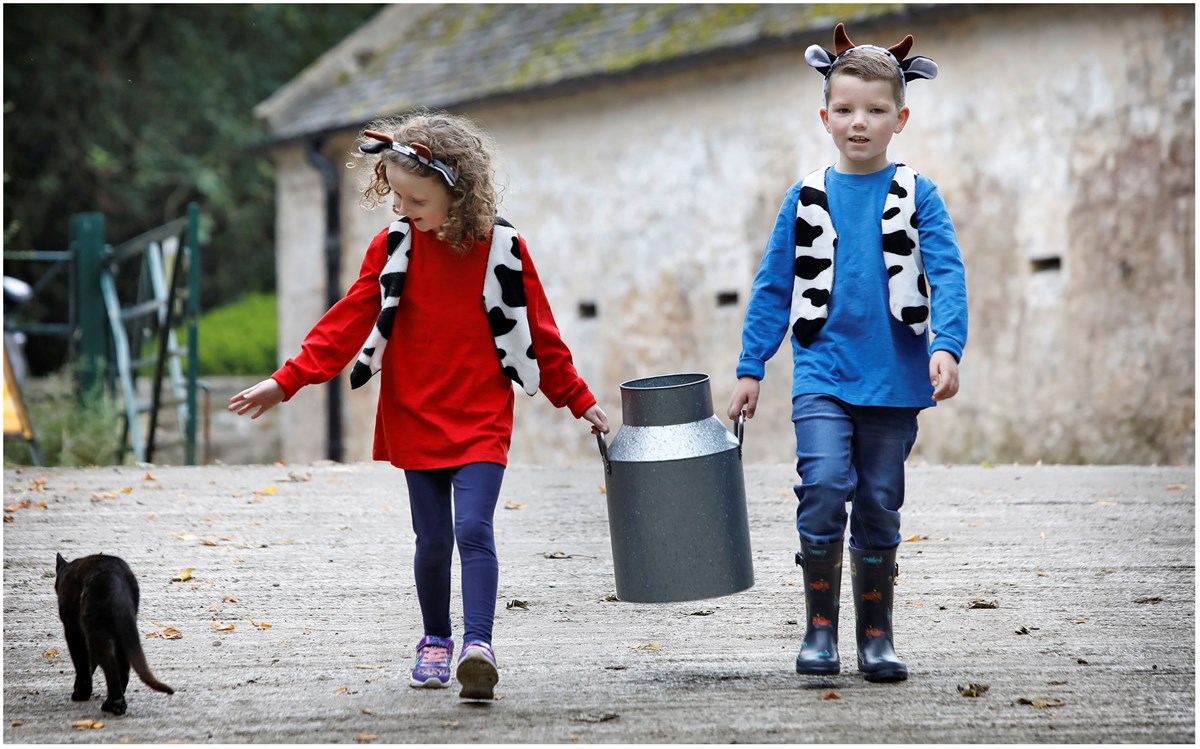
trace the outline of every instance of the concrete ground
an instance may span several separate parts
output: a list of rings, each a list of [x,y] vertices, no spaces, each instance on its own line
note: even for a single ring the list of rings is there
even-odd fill
[[[842,607],[842,675],[824,678],[795,675],[792,663],[803,633],[802,578],[791,557],[796,546],[791,466],[748,465],[745,472],[756,585],[742,594],[688,603],[636,604],[616,601],[600,461],[583,468],[511,467],[496,515],[501,572],[494,639],[502,676],[492,703],[460,702],[456,690],[418,691],[406,686],[413,648],[422,633],[411,573],[413,546],[402,474],[387,465],[144,467],[4,471],[4,742],[9,743],[994,743],[1195,743],[1195,481],[1193,468],[916,465],[910,467],[895,615],[897,647],[912,671],[907,683],[864,683],[854,665],[853,606]],[[126,558],[142,584],[139,627],[151,669],[177,692],[169,697],[132,681],[126,716],[102,714],[103,686],[88,704],[69,701],[73,672],[52,594],[56,551],[70,559],[101,551]]]

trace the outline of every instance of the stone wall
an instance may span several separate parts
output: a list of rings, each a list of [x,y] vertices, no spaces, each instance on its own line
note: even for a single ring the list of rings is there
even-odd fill
[[[913,32],[917,52],[938,60],[941,76],[910,87],[910,125],[892,142],[891,158],[911,164],[937,182],[955,220],[968,273],[971,325],[958,398],[923,413],[915,457],[940,462],[1191,463],[1194,458],[1194,9],[1190,6],[1034,6],[988,6],[972,17],[928,16],[906,28],[874,28],[862,41],[890,43]],[[709,373],[717,414],[723,414],[733,383],[744,310],[759,258],[786,189],[808,171],[837,158],[819,119],[820,77],[804,63],[800,47],[660,76],[614,80],[553,98],[476,106],[465,111],[495,133],[506,187],[501,211],[526,237],[565,340],[616,428],[620,423],[619,383],[642,376],[689,371]],[[324,307],[320,183],[298,148],[279,152],[280,353],[289,356]],[[570,464],[599,460],[587,428],[541,398],[518,395],[512,462]],[[767,367],[761,410],[747,430],[747,461],[792,461],[789,349],[786,341]],[[324,388],[309,388],[283,409],[283,456],[291,462],[324,458]],[[350,286],[370,237],[390,220],[388,212],[358,209],[357,175],[349,171],[343,185],[342,285]],[[346,460],[368,460],[376,385],[350,394],[344,382]],[[337,164],[346,163],[353,132],[330,141],[325,152]]]

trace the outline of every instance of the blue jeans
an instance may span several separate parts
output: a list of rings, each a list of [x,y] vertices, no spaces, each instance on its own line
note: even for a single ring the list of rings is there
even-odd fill
[[[847,522],[847,502],[853,503],[850,518],[850,545],[856,549],[887,550],[899,546],[900,511],[904,498],[904,464],[916,439],[918,408],[875,407],[853,406],[829,395],[814,394],[796,396],[793,400],[793,418],[797,439],[797,471],[802,482],[794,487],[798,500],[796,526],[800,537],[812,544],[824,544],[837,541],[844,536]]]
[[[453,549],[457,541],[461,565],[464,626],[463,644],[476,640],[491,643],[498,588],[498,560],[495,548],[493,518],[505,468],[495,463],[474,463],[452,468],[405,472],[416,545],[414,573],[418,598],[421,608],[425,635],[451,638],[450,603],[451,565]]]

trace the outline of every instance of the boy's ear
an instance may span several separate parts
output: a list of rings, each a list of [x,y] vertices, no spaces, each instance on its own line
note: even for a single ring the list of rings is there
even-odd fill
[[[910,116],[910,111],[909,107],[905,106],[898,111],[898,118],[897,125],[894,131],[895,134],[899,134],[904,128]]]

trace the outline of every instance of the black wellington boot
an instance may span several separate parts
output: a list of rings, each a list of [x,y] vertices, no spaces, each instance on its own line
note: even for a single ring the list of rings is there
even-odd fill
[[[796,658],[796,673],[811,675],[835,675],[840,673],[840,662],[837,648],[839,611],[843,553],[843,539],[828,544],[814,545],[801,539],[801,547],[796,556],[796,561],[803,569],[805,599],[807,620],[805,634],[800,651]]]
[[[855,605],[858,668],[868,682],[893,682],[907,679],[908,669],[904,662],[897,657],[894,648],[892,622],[896,550],[861,550],[850,547],[852,585]]]

